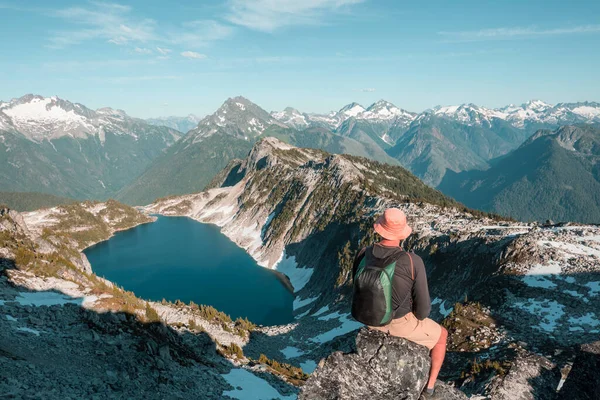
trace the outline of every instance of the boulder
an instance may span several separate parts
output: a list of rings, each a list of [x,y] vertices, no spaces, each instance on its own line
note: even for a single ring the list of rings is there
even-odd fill
[[[426,384],[430,368],[429,350],[425,347],[401,338],[393,337],[379,331],[362,328],[356,338],[356,351],[352,353],[335,352],[321,362],[316,370],[305,383],[299,396],[299,400],[326,400],[341,399],[348,400],[359,399],[382,400],[391,399],[418,400]],[[452,398],[467,398],[460,392],[447,386],[443,388],[449,393],[456,392],[464,397],[448,397]]]
[[[574,360],[573,365],[560,392],[565,398],[574,399],[598,399],[600,395],[600,341],[582,345]]]

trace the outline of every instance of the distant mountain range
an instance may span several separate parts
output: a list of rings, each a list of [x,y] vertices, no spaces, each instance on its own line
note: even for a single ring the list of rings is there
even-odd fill
[[[170,128],[150,125],[146,121],[128,116],[124,111],[107,108],[92,110],[82,105],[54,97],[47,98],[34,95],[27,95],[9,102],[0,102],[0,191],[29,191],[46,193],[78,199],[90,198],[105,199],[140,175],[157,156],[182,136],[180,132]]]
[[[202,118],[193,114],[189,114],[188,116],[182,117],[174,116],[151,118],[145,120],[150,124],[157,126],[165,126],[176,130],[183,133],[186,133],[190,130],[196,127]]]
[[[337,134],[380,146],[403,165],[429,184],[435,186],[439,184],[447,170],[458,172],[473,169],[489,169],[489,160],[509,152],[517,147],[538,129],[554,129],[560,126],[583,123],[600,123],[600,104],[593,102],[549,104],[538,100],[533,100],[519,106],[511,105],[496,109],[491,109],[471,104],[464,104],[456,106],[439,106],[418,114],[403,110],[384,100],[380,100],[366,108],[356,103],[349,104],[338,111],[327,114],[308,114],[289,107],[283,111],[270,113],[274,118],[298,129],[319,126],[328,128]]]
[[[243,97],[230,98],[216,111],[198,121],[197,116],[169,117],[145,120],[129,117],[124,111],[105,108],[94,110],[58,98],[28,95],[0,104],[0,150],[4,149],[0,164],[0,190],[40,192],[77,199],[86,198],[102,199],[114,197],[131,204],[146,204],[159,197],[201,191],[232,159],[245,157],[256,140],[265,136],[274,136],[292,145],[367,157],[379,161],[404,166],[431,186],[439,186],[444,192],[464,201],[470,206],[508,213],[516,217],[533,218],[537,216],[500,208],[493,201],[478,193],[470,177],[476,170],[494,172],[503,158],[508,159],[518,150],[523,156],[529,138],[539,130],[554,130],[562,126],[580,124],[600,124],[600,104],[592,102],[549,104],[537,100],[495,109],[469,104],[436,107],[418,114],[401,109],[383,99],[365,107],[354,102],[327,114],[304,113],[291,107],[270,113]],[[568,214],[543,211],[543,215],[558,219]],[[469,189],[470,195],[455,192],[456,186]],[[183,133],[170,127],[177,126],[188,133]]]
[[[510,216],[523,220],[536,220],[573,221],[587,223],[600,223],[600,129],[589,126],[565,126],[553,131],[549,130],[540,130],[514,151],[493,163],[492,167],[485,171],[469,171],[458,173],[448,172],[439,186],[440,190],[469,206]]]

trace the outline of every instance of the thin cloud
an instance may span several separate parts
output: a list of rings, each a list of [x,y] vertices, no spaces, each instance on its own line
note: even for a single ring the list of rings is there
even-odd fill
[[[295,25],[311,25],[321,22],[328,13],[339,12],[348,7],[360,3],[366,0],[304,0],[300,1],[296,0],[229,0],[228,5],[229,11],[225,18],[228,22],[255,30],[266,32],[272,32],[283,27]]]
[[[51,16],[65,20],[65,25],[73,28],[49,33],[49,47],[58,49],[92,40],[102,40],[117,45],[128,45],[142,48],[140,44],[152,43],[163,57],[172,51],[165,46],[180,46],[186,48],[197,48],[206,46],[215,41],[230,37],[235,32],[235,27],[210,20],[199,20],[184,22],[179,27],[161,28],[153,19],[139,18],[130,6],[113,3],[96,2],[92,1],[82,6],[75,6],[46,12]]]
[[[149,55],[153,54],[153,52],[151,49],[145,48],[136,47],[133,51],[136,53],[140,54]]]
[[[157,46],[156,49],[161,55],[166,56],[170,53],[172,52],[172,50],[167,48],[162,48]]]
[[[541,29],[534,27],[509,27],[489,29],[485,29],[474,31],[461,31],[457,32],[441,31],[437,33],[447,40],[445,41],[456,42],[487,41],[490,40],[513,40],[527,38],[535,38],[553,36],[579,34],[600,33],[600,25],[584,25],[564,28]]]
[[[374,88],[363,88],[359,89],[355,89],[355,91],[367,93],[371,93],[376,91],[376,89]]]
[[[179,54],[182,56],[189,59],[204,59],[207,57],[206,55],[191,51],[185,51]]]
[[[89,7],[76,6],[53,11],[51,15],[65,20],[81,28],[66,31],[54,32],[49,39],[50,43],[49,47],[56,48],[61,48],[94,39],[101,39],[114,44],[123,45],[132,42],[140,43],[156,40],[155,27],[155,21],[148,19],[137,19],[131,15],[131,7],[112,3],[91,2]]]

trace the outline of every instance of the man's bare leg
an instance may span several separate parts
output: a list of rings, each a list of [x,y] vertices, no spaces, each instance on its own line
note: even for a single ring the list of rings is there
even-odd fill
[[[426,389],[433,389],[442,365],[445,357],[448,332],[443,326],[442,331],[440,337],[438,341],[431,351],[431,365],[429,381]]]

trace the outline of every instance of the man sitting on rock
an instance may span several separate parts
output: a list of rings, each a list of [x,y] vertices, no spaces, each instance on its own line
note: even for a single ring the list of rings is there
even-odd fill
[[[380,330],[394,336],[401,337],[421,345],[425,346],[431,350],[431,366],[429,380],[423,397],[427,399],[435,398],[434,387],[446,353],[447,330],[434,321],[428,318],[431,308],[426,272],[422,259],[414,253],[408,253],[402,249],[401,244],[412,232],[405,215],[399,208],[389,208],[379,218],[374,225],[375,231],[382,237],[381,241],[360,251],[354,262],[352,276],[355,277],[359,267],[372,266],[378,268],[395,263],[391,288],[392,296],[391,302],[392,308],[391,321],[383,326],[370,326],[370,328]]]

